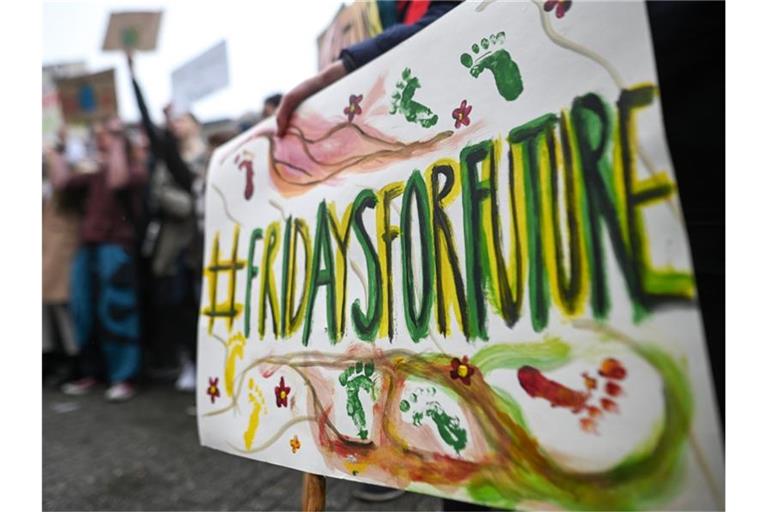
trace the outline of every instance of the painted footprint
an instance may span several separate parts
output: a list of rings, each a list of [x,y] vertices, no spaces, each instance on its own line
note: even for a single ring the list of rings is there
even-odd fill
[[[375,400],[374,382],[371,378],[374,372],[374,366],[372,362],[363,363],[359,360],[356,364],[349,367],[339,376],[339,382],[346,388],[347,396],[346,411],[352,420],[355,426],[358,430],[358,434],[361,439],[368,439],[368,433],[365,414],[362,403],[359,397],[359,393],[361,389],[367,392]]]
[[[229,396],[233,396],[234,387],[236,364],[236,359],[242,359],[244,355],[244,350],[246,339],[242,333],[243,332],[239,332],[229,338],[226,344],[226,352],[224,377],[225,391]]]
[[[421,86],[418,78],[412,75],[410,68],[405,68],[402,73],[402,81],[398,81],[396,85],[397,90],[392,96],[392,105],[390,110],[390,114],[403,114],[407,121],[420,124],[423,128],[428,128],[436,124],[438,120],[438,115],[433,113],[431,109],[412,99],[415,93]]]
[[[259,427],[260,420],[262,413],[266,414],[265,401],[263,394],[259,386],[255,384],[254,380],[250,377],[248,385],[249,390],[248,395],[248,401],[252,404],[253,408],[249,418],[248,425],[243,435],[246,450],[250,450],[257,431]]]
[[[510,54],[503,48],[493,49],[498,45],[504,44],[506,33],[502,31],[481,40],[479,44],[473,44],[471,49],[474,56],[464,52],[460,57],[461,64],[469,69],[471,75],[476,79],[483,71],[488,70],[493,75],[498,92],[508,101],[514,101],[523,91],[523,82],[517,65],[511,58]]]
[[[414,426],[421,426],[424,417],[431,419],[443,441],[454,449],[457,455],[467,446],[467,432],[461,425],[458,416],[450,416],[436,400],[425,398],[424,395],[435,396],[435,388],[425,389],[420,387],[416,392],[411,393],[408,400],[404,399],[400,401],[400,410],[404,413],[412,411],[411,421]]]

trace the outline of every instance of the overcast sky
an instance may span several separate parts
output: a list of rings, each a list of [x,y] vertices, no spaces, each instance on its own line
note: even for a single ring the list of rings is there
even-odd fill
[[[260,111],[263,98],[275,92],[283,92],[317,71],[317,51],[316,38],[329,23],[343,0],[218,0],[214,1],[170,0],[100,0],[52,1],[43,2],[43,65],[71,61],[84,61],[90,70],[97,71],[115,67],[120,115],[129,122],[139,118],[131,88],[124,56],[116,52],[101,52],[101,48],[110,12],[122,10],[164,10],[157,49],[150,53],[140,53],[136,59],[136,69],[152,114],[157,121],[161,119],[163,105],[170,99],[171,91],[170,75],[173,70],[222,40],[227,40],[229,56],[230,86],[194,103],[192,111],[203,120],[212,120],[224,117],[237,117],[246,111]]]

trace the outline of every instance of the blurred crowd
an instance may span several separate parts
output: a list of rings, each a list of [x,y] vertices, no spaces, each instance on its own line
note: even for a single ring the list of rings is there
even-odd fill
[[[203,136],[203,126],[191,111],[176,111],[170,103],[164,109],[164,122],[157,126],[149,115],[142,88],[134,70],[133,54],[126,55],[141,121],[130,127],[116,117],[95,121],[86,130],[61,127],[56,142],[43,149],[43,371],[47,383],[71,395],[85,394],[106,383],[105,399],[118,402],[132,398],[140,381],[175,372],[177,389],[192,392],[195,388],[196,333],[200,298],[204,221],[205,174],[213,149],[274,113],[282,97],[278,94],[265,98],[261,114],[246,113],[228,127]]]

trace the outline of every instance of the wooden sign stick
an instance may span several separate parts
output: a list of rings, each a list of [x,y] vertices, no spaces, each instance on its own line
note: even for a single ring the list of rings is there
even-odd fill
[[[326,477],[304,472],[302,503],[302,510],[305,512],[323,512],[325,508]]]

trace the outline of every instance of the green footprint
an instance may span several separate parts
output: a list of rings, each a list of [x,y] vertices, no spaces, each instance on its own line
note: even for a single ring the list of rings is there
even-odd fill
[[[374,400],[374,385],[371,377],[374,372],[374,366],[372,362],[365,363],[358,361],[356,364],[349,367],[339,376],[339,382],[346,388],[347,396],[346,411],[352,420],[355,426],[358,430],[358,434],[361,439],[368,439],[368,434],[365,413],[359,395],[361,389],[368,392]]]
[[[472,45],[473,56],[468,53],[463,53],[460,57],[461,64],[469,69],[471,75],[476,79],[484,70],[489,70],[494,77],[498,92],[508,101],[514,101],[523,91],[523,84],[518,66],[511,58],[509,53],[504,48],[493,49],[497,45],[503,44],[506,34],[502,31],[481,40],[479,46],[477,43]]]
[[[421,426],[425,416],[431,419],[437,428],[441,438],[456,451],[457,455],[466,447],[467,441],[467,435],[466,430],[462,428],[458,416],[451,416],[443,410],[442,406],[436,400],[430,400],[424,403],[422,396],[427,395],[435,396],[435,388],[426,389],[420,388],[409,396],[409,400],[403,399],[400,403],[400,410],[405,413],[413,410],[411,420],[414,426]]]
[[[399,113],[403,114],[407,121],[420,124],[423,128],[428,128],[436,124],[438,120],[438,115],[434,114],[431,109],[420,103],[413,100],[413,97],[417,89],[421,87],[420,83],[417,77],[411,75],[411,68],[405,68],[402,73],[402,81],[397,82],[396,86],[397,90],[392,97],[392,105],[390,110],[390,114],[395,114]]]

